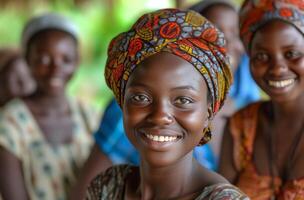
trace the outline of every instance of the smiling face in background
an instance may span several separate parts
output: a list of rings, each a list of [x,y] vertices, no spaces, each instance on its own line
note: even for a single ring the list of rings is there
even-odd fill
[[[25,61],[20,57],[18,57],[7,66],[7,79],[6,81],[7,87],[10,92],[11,96],[16,97],[20,97],[28,95],[34,91],[35,85],[35,84],[30,75],[28,67]]]
[[[303,95],[304,89],[304,37],[295,27],[287,23],[277,20],[269,22],[257,31],[252,41],[250,50],[251,66],[251,71],[254,78],[261,88],[270,96],[273,101],[286,101],[293,100]]]
[[[3,70],[0,73],[0,81],[2,85],[2,87],[0,91],[0,105],[1,105],[14,98],[19,97],[23,97],[29,95],[33,92],[35,88],[35,84],[33,80],[30,75],[28,67],[25,61],[19,56],[18,56],[14,58],[8,63],[7,63]]]
[[[38,92],[41,92],[50,95],[62,94],[64,92],[66,84],[72,76],[78,64],[78,59],[77,44],[73,37],[66,33],[60,31],[54,30],[47,30],[36,34],[31,41],[28,49],[27,58],[33,77],[37,81]]]
[[[148,58],[139,65],[132,73],[126,87],[124,104],[123,105],[124,125],[127,136],[140,153],[141,157],[143,161],[155,166],[166,166],[176,162],[190,152],[191,156],[193,149],[199,142],[203,136],[203,131],[207,124],[208,111],[208,104],[207,100],[208,90],[205,82],[201,74],[189,63],[181,58],[169,53],[159,53]]]

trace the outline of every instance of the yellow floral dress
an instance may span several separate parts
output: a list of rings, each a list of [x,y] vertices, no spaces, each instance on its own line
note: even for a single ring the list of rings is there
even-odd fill
[[[49,144],[44,137],[36,121],[26,105],[21,99],[14,99],[2,108],[0,115],[0,147],[5,149],[19,159],[22,164],[24,179],[28,195],[31,200],[61,200],[66,199],[69,188],[75,181],[77,173],[82,166],[90,151],[93,141],[92,133],[96,128],[98,117],[94,112],[75,100],[70,99],[70,106],[72,114],[72,119],[74,132],[74,136],[71,143],[54,147]]]

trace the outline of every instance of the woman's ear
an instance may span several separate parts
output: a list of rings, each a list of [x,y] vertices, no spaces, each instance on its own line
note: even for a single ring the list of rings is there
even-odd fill
[[[211,124],[211,120],[208,118],[207,117],[204,123],[204,128],[202,137],[198,145],[199,146],[203,145],[207,143],[211,140],[212,136]]]

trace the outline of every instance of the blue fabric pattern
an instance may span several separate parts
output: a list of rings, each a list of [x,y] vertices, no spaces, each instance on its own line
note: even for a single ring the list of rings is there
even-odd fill
[[[234,74],[234,81],[230,89],[229,93],[229,97],[233,99],[235,103],[237,109],[244,107],[250,103],[256,102],[257,101],[261,99],[260,91],[259,87],[256,84],[251,75],[250,69],[249,66],[249,60],[248,55],[244,54],[241,59],[240,63],[237,69]]]

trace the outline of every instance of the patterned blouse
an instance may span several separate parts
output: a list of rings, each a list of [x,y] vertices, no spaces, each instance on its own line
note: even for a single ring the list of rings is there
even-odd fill
[[[19,99],[14,99],[2,108],[0,115],[0,146],[8,151],[21,161],[24,178],[24,181],[30,200],[65,200],[69,189],[74,182],[76,174],[82,166],[90,151],[93,141],[92,133],[96,127],[98,118],[96,114],[81,104],[70,98],[70,106],[72,114],[72,120],[74,127],[74,136],[72,142],[68,144],[64,144],[54,147],[49,144],[44,137],[37,123],[32,114],[24,102]]]
[[[231,134],[232,134],[234,146],[233,145],[234,163],[238,171],[238,179],[235,185],[243,191],[253,200],[271,200],[275,195],[275,199],[282,200],[304,200],[304,178],[297,179],[288,181],[286,183],[282,183],[282,180],[278,177],[274,177],[274,186],[272,186],[272,181],[270,176],[259,175],[253,161],[254,142],[256,134],[257,121],[258,111],[263,102],[259,102],[250,105],[238,112],[230,119],[229,128]],[[271,189],[275,187],[275,191]]]
[[[87,195],[86,200],[124,200],[124,192],[126,185],[126,179],[129,173],[131,173],[133,167],[129,165],[118,165],[110,168],[104,173],[97,176],[91,183],[87,191]],[[225,184],[222,183],[213,185],[204,188],[200,195],[193,200],[249,200],[249,198],[245,195],[238,189],[230,184]]]

